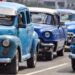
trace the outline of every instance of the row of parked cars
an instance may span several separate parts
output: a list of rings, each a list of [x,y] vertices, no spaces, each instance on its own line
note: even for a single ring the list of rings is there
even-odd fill
[[[75,38],[74,34],[75,30],[74,26],[75,22],[75,12],[74,10],[64,9],[53,9],[43,8],[31,7],[27,7],[24,5],[16,3],[6,2],[1,2],[0,5],[0,71],[4,70],[8,73],[12,74],[13,73],[18,73],[19,67],[19,62],[26,61],[27,61],[27,66],[31,68],[35,67],[36,63],[37,57],[41,55],[43,59],[48,59],[52,60],[54,56],[54,54],[52,53],[56,52],[58,56],[62,56],[64,55],[64,51],[65,45],[70,45],[72,41],[71,50],[70,57],[72,60],[72,66],[74,71],[75,69],[75,54],[74,46],[75,48],[74,38]]]

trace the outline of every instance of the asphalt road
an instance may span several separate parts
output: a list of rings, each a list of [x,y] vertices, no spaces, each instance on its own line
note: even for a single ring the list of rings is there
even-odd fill
[[[68,59],[68,54],[70,53],[65,53],[65,55],[61,57],[55,57],[54,60],[50,61],[41,61],[43,60],[38,61],[36,67],[34,68],[27,68],[26,66],[26,62],[21,63],[20,65],[20,69],[18,75],[75,75],[75,71],[74,73],[71,67],[71,62],[69,58]]]

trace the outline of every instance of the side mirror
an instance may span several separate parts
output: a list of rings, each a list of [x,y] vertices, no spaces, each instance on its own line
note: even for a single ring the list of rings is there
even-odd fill
[[[62,26],[65,26],[64,22],[59,22],[59,24],[58,28]]]
[[[60,22],[60,25],[63,26],[65,25],[64,22]]]
[[[19,24],[18,27],[19,28],[26,28],[26,25],[25,24],[21,25],[23,24]]]

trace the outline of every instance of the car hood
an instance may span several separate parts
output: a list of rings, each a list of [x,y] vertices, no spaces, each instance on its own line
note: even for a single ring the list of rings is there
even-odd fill
[[[75,33],[75,21],[71,21],[73,22],[65,22],[66,27],[67,25],[68,32],[72,32]]]
[[[12,26],[0,26],[0,35],[15,35],[16,33],[16,27]]]
[[[68,26],[75,25],[75,21],[69,21],[65,22],[65,25]]]
[[[54,26],[45,24],[37,24],[35,23],[33,24],[34,26],[35,31],[39,30],[40,32],[49,31],[53,31],[54,30]]]

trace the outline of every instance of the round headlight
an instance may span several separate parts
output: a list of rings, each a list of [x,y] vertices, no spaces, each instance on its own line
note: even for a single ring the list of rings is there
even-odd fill
[[[3,42],[3,46],[6,47],[8,47],[10,44],[9,40],[4,40]]]
[[[49,38],[50,36],[50,32],[45,32],[45,37]]]

